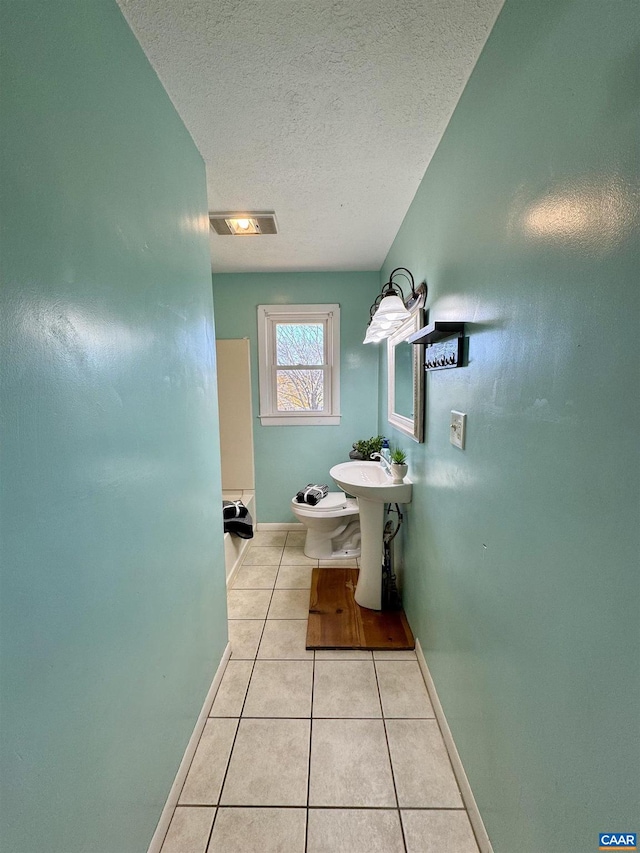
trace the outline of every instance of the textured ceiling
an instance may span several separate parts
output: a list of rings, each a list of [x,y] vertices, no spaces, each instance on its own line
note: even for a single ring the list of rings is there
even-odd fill
[[[280,233],[276,236],[237,238],[211,235],[212,265],[215,272],[307,270],[371,270],[380,268],[502,5],[503,0],[117,0],[206,162],[210,211],[276,210]]]

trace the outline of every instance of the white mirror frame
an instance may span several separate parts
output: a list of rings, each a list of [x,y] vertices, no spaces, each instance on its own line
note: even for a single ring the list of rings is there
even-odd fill
[[[423,324],[423,312],[420,308],[395,332],[387,340],[387,382],[388,394],[387,405],[388,420],[391,425],[417,442],[424,442],[424,389],[425,385],[424,368],[424,345],[420,344],[413,345],[413,392],[414,418],[409,418],[395,411],[395,347],[421,328]]]

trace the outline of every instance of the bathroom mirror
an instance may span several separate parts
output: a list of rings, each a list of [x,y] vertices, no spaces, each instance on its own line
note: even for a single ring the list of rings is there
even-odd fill
[[[424,346],[408,344],[406,338],[423,326],[423,310],[419,308],[387,341],[388,416],[388,420],[395,428],[408,435],[415,441],[420,442],[424,441]]]

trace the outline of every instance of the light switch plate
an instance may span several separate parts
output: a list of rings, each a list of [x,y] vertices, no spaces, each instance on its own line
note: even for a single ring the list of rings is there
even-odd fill
[[[450,440],[451,444],[460,448],[464,450],[466,433],[466,413],[462,413],[454,410],[451,411],[450,428]]]

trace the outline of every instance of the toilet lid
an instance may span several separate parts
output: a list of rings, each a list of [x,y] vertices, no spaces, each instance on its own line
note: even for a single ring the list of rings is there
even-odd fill
[[[318,512],[328,512],[347,507],[348,501],[344,492],[329,492],[326,497],[323,498],[314,506],[304,503],[298,505],[296,501],[297,506],[303,507],[307,510]]]

